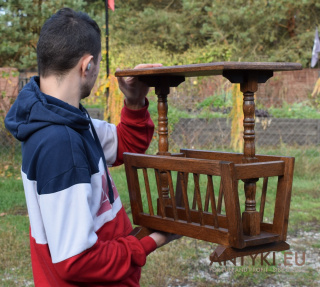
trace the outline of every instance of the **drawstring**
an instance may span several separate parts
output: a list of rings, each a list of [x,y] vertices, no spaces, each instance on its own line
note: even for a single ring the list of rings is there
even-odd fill
[[[108,170],[105,157],[100,141],[98,137],[95,129],[91,120],[91,118],[87,111],[84,107],[82,107],[86,113],[90,121],[90,123],[93,135],[97,146],[103,161],[106,172],[107,181],[109,192],[108,194],[110,203],[113,204],[114,202],[114,194],[112,186],[110,177],[109,176]]]

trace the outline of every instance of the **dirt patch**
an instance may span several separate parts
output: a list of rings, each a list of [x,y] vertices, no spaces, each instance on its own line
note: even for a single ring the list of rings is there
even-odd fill
[[[312,223],[312,231],[297,231],[295,235],[288,236],[287,241],[290,245],[290,251],[270,253],[262,265],[260,255],[253,261],[249,256],[244,258],[242,265],[241,259],[237,257],[236,266],[230,262],[226,262],[226,265],[222,264],[221,266],[217,263],[210,264],[209,256],[217,245],[213,244],[210,249],[207,243],[198,241],[195,245],[197,256],[190,260],[182,259],[178,261],[182,268],[188,268],[189,272],[187,278],[175,279],[170,282],[167,286],[183,286],[187,287],[200,286],[277,286],[320,286],[320,230],[319,225]]]
[[[28,211],[26,206],[16,206],[14,207],[7,212],[8,215],[17,215],[26,216],[28,215]]]

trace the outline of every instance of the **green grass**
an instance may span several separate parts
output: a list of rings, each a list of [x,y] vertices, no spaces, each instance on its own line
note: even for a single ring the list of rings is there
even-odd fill
[[[278,108],[272,107],[268,110],[273,117],[278,118],[286,118],[301,119],[305,118],[310,119],[320,119],[320,112],[316,107],[312,106],[310,101],[306,101],[304,102],[289,104],[284,102],[281,108]]]
[[[29,239],[29,235],[28,231],[29,227],[29,221],[28,217],[19,215],[9,215],[0,218],[0,244],[1,248],[0,259],[0,277],[2,281],[0,281],[0,286],[32,286],[33,281],[30,256]]]
[[[0,209],[1,212],[7,212],[11,209],[17,206],[25,206],[25,197],[23,191],[23,187],[22,182],[21,180],[17,180],[13,178],[6,178],[8,179],[1,178],[0,181],[0,190],[1,194]]]
[[[29,221],[22,184],[21,180],[11,179],[0,179],[0,250],[0,277],[2,281],[0,281],[0,286],[32,286],[33,281],[30,256],[29,239]]]

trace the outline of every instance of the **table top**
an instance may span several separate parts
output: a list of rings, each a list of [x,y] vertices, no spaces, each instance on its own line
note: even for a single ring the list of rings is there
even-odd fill
[[[195,64],[187,65],[167,66],[150,68],[136,69],[132,69],[118,70],[114,75],[118,77],[135,76],[178,76],[191,77],[202,76],[221,75],[227,71],[271,71],[269,72],[283,71],[302,70],[302,65],[298,63],[272,62],[213,62],[211,63]]]

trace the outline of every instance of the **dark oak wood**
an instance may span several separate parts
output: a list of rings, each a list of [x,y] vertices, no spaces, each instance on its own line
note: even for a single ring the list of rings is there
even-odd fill
[[[139,226],[140,227],[135,227],[130,233],[129,235],[135,236],[136,238],[141,239],[144,237],[149,235],[154,232],[154,230]]]
[[[150,186],[148,177],[147,173],[147,169],[144,168],[143,171],[145,186],[146,190],[146,194],[148,203],[149,211],[150,215],[154,215],[154,211],[152,203],[151,194]]]
[[[240,208],[238,190],[238,183],[236,179],[235,172],[234,163],[230,162],[231,163],[227,163],[221,164],[221,168],[222,172],[221,179],[224,192],[226,215],[228,222],[228,228],[230,236],[229,238],[229,242],[231,246],[239,248],[244,248],[243,233],[243,225],[241,221]]]
[[[146,227],[167,232],[175,232],[168,226],[175,222],[174,229],[177,225],[182,224],[183,228],[179,229],[179,234],[205,240],[212,242],[216,242],[214,237],[210,237],[214,229],[223,229],[228,230],[228,245],[241,249],[250,246],[268,243],[272,241],[280,240],[280,235],[281,231],[275,232],[276,225],[272,224],[267,224],[259,221],[260,234],[246,236],[243,225],[243,220],[240,214],[240,208],[238,192],[238,181],[237,170],[242,175],[241,167],[244,167],[247,171],[248,165],[256,165],[259,163],[234,165],[234,163],[222,161],[184,158],[180,157],[174,158],[166,156],[151,156],[126,153],[124,155],[128,179],[134,178],[138,181],[129,185],[131,205],[133,206],[132,210],[138,210],[137,214],[133,214],[134,223],[138,225],[141,224]],[[163,170],[168,174],[171,200],[169,204],[165,204],[160,191],[158,194],[158,204],[160,212],[156,216],[143,211],[139,185],[138,170],[148,168],[154,169],[157,180],[157,186],[159,189],[159,169]],[[184,174],[180,176],[184,206],[182,207],[175,206],[175,192],[173,187],[171,171],[182,169],[185,172],[194,174],[196,190],[191,199],[188,192]],[[209,187],[214,183],[209,179],[205,192],[201,192],[198,182],[199,176],[204,175],[209,178],[220,174],[224,191],[224,198],[226,214],[225,216],[216,212],[217,208],[214,198],[214,188]],[[201,194],[206,194],[210,189],[212,212],[204,210],[202,208]],[[272,173],[282,179],[284,173],[284,169],[278,169],[278,174]],[[267,174],[265,170],[261,169],[261,174],[256,173],[254,174],[262,178]],[[197,203],[194,208],[190,208],[190,201],[194,199]],[[193,231],[188,230],[184,224],[189,224]],[[164,220],[163,224],[158,226],[160,217]],[[286,218],[286,213],[276,215],[281,217]],[[273,164],[277,166],[283,162],[278,161]],[[203,162],[206,162],[206,170],[202,166]],[[219,166],[221,170],[217,172],[216,167]],[[152,204],[151,198],[147,204]],[[208,229],[208,234],[204,234],[206,229]],[[205,227],[205,229],[201,228],[199,232],[199,227]],[[267,162],[268,166],[273,163]],[[154,208],[150,205],[149,210]]]
[[[143,223],[143,226],[153,229],[161,231],[170,233],[177,234],[211,242],[227,245],[229,241],[228,236],[229,238],[228,231],[225,229],[219,228],[217,229],[211,226],[202,226],[197,223],[181,221],[175,221],[171,218],[162,218],[158,216],[152,217],[145,214],[140,214],[138,224]]]
[[[216,63],[198,64],[191,65],[124,70],[115,72],[117,77],[133,76],[153,87],[158,98],[158,118],[159,150],[156,156],[125,153],[124,156],[133,220],[135,224],[143,226],[142,231],[136,232],[136,236],[140,238],[155,230],[173,233],[222,244],[213,254],[216,260],[226,260],[241,256],[271,251],[287,250],[290,246],[285,242],[287,233],[293,176],[294,158],[278,156],[257,155],[255,149],[255,108],[254,95],[258,88],[258,83],[264,83],[276,72],[302,69],[302,65],[294,63],[220,62]],[[222,75],[233,83],[240,83],[240,89],[243,94],[244,132],[244,153],[232,153],[181,149],[180,153],[174,154],[169,153],[168,134],[168,105],[167,100],[171,87],[176,87],[184,81],[185,77]],[[263,222],[265,205],[267,201],[268,178],[275,176],[278,180],[273,223]],[[241,216],[238,189],[239,181],[244,183],[245,202],[244,211]],[[256,210],[256,181],[263,179],[260,203],[260,210]],[[151,188],[148,174],[154,174],[156,182],[156,190]],[[138,170],[142,170],[144,184],[139,182]],[[220,177],[219,186],[214,187],[213,177]],[[204,189],[200,184],[200,178],[206,178],[207,182]],[[141,195],[140,185],[145,187],[146,192],[145,197]],[[143,209],[142,196],[147,204],[147,208]],[[173,172],[177,174],[174,188]],[[154,173],[147,173],[148,168]],[[152,203],[157,202],[155,208]]]
[[[211,63],[196,64],[186,65],[172,66],[151,68],[135,69],[120,70],[115,73],[115,76],[119,77],[136,76],[162,76],[166,75],[171,77],[176,76],[190,77],[222,75],[224,71],[273,71],[271,72],[279,71],[302,70],[302,65],[298,63],[267,62],[213,62]]]
[[[213,224],[215,228],[219,228],[218,217],[216,205],[215,198],[214,189],[213,185],[212,176],[208,176],[210,175],[206,176],[208,177],[207,194],[209,193],[208,200],[209,202],[209,199],[211,203],[212,213],[214,219]],[[205,207],[205,211],[209,212],[208,211],[208,203]],[[207,197],[206,200],[207,202]]]
[[[190,212],[188,196],[187,191],[187,185],[185,181],[185,177],[182,173],[182,177],[181,175],[180,179],[182,190],[182,195],[184,208],[186,216],[186,219],[188,223],[191,223],[191,216]]]
[[[161,171],[161,172],[157,169],[155,169],[155,173],[157,185],[158,193],[158,212],[156,212],[162,216],[162,218],[166,217],[165,208],[165,202],[164,197],[167,198],[166,195],[163,194],[163,187],[166,187],[166,184],[163,183],[163,178],[166,182],[167,180],[166,176],[165,178],[163,176],[164,173],[165,175],[165,171]]]
[[[255,155],[255,133],[254,129],[255,123],[255,111],[254,94],[258,88],[258,74],[251,72],[247,75],[247,79],[240,84],[240,89],[243,94],[243,105],[244,121],[243,119],[244,133],[243,137],[244,141],[244,155],[242,159],[242,163],[250,163],[257,162],[258,160]],[[246,199],[245,206],[245,210],[242,215],[242,218],[244,234],[252,236],[260,234],[260,214],[256,210],[256,203],[255,199],[256,191],[256,183],[258,180],[258,178],[254,178],[251,174],[251,178],[243,180]]]
[[[235,165],[236,171],[236,178],[239,179],[243,180],[251,178],[258,178],[262,176],[264,177],[268,177],[280,175],[283,175],[284,173],[285,164],[284,161],[274,161],[272,162],[261,162],[253,163],[249,165],[245,164],[237,164]]]
[[[219,194],[218,201],[217,212],[220,213],[221,213],[223,200],[223,190],[222,179],[220,183]]]
[[[182,153],[188,158],[207,159],[212,160],[231,161],[235,163],[236,164],[241,164],[242,162],[243,154],[241,153],[222,152],[212,151],[202,150],[188,149],[181,149],[180,152]],[[262,162],[279,161],[283,158],[279,156],[263,155],[259,155],[259,154],[255,156],[258,160],[258,162]]]
[[[268,177],[264,177],[263,182],[262,192],[261,196],[260,209],[260,222],[262,223],[263,221],[264,211],[266,199],[267,188],[268,182]]]
[[[290,249],[290,245],[285,242],[281,241],[277,242],[276,242],[258,246],[250,247],[245,248],[241,250],[237,249],[227,246],[218,246],[215,250],[210,256],[211,265],[214,262],[222,262],[233,259],[237,257],[247,256],[249,255],[258,254],[275,251],[282,251]]]
[[[158,97],[158,133],[159,137],[158,144],[158,155],[171,155],[168,151],[168,123],[167,112],[168,114],[167,96],[170,91],[170,84],[168,80],[161,79],[160,83],[155,83],[155,92]],[[168,179],[167,175],[165,171],[159,171],[159,176],[158,181],[160,185],[158,186],[161,196],[159,195],[160,204],[160,208],[159,212],[163,213],[163,206],[170,202],[168,201],[169,197],[169,192]],[[149,85],[152,84],[148,82]]]
[[[282,240],[286,240],[287,234],[287,230],[289,218],[289,214],[292,188],[293,178],[294,162],[294,158],[287,157],[283,157],[283,161],[286,163],[284,175],[279,177],[276,197],[275,206],[273,225],[273,232],[280,234]]]
[[[150,155],[138,154],[128,153],[124,153],[124,158],[131,159],[134,163],[136,168],[151,168],[161,170],[167,170],[178,171],[182,173],[188,173],[209,174],[217,176],[221,176],[221,168],[220,166],[222,161],[214,160],[210,160],[191,158],[179,158],[166,156]]]
[[[178,220],[177,207],[175,197],[173,185],[172,176],[170,171],[167,171],[167,173],[169,181],[169,186],[171,202],[171,205],[173,209],[173,216],[175,220]]]

